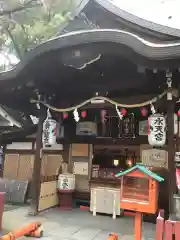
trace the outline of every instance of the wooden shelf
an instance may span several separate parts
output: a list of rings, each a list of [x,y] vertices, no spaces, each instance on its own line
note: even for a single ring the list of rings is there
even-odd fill
[[[119,184],[120,186],[121,181],[120,180],[110,179],[95,178],[94,178],[90,180],[90,183],[96,183],[111,184],[117,184],[115,185]]]
[[[75,136],[71,137],[67,137],[62,139],[58,139],[58,143],[74,143],[99,144],[107,144],[111,145],[115,144],[120,145],[133,145],[148,144],[148,137],[146,136],[138,136],[135,138],[116,138],[118,139],[112,138],[105,138],[89,136]]]

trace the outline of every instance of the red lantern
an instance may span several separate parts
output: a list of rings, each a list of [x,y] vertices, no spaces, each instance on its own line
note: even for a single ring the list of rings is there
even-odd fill
[[[178,117],[180,117],[180,111],[179,109],[177,113]]]
[[[63,119],[67,119],[68,117],[68,113],[63,113]]]
[[[84,118],[87,116],[87,112],[86,111],[82,111],[81,113],[81,117]]]
[[[127,110],[124,108],[121,109],[121,113],[124,117],[127,113]]]
[[[141,111],[141,115],[145,117],[146,115],[147,117],[148,111],[145,107],[143,107],[139,110]]]

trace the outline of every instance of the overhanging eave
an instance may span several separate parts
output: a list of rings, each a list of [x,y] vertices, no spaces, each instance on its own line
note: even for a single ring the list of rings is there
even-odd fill
[[[99,43],[111,43],[120,44],[125,46],[131,49],[136,53],[151,61],[157,61],[157,62],[161,61],[168,60],[170,68],[171,60],[178,59],[180,58],[180,40],[172,43],[172,42],[160,44],[161,43],[154,43],[149,41],[129,32],[124,31],[116,29],[92,29],[90,30],[84,30],[71,32],[57,37],[37,46],[37,47],[27,53],[22,61],[13,69],[9,71],[0,74],[0,80],[9,80],[17,77],[25,67],[29,65],[35,58],[47,52],[54,51],[58,49],[66,49],[70,47],[74,47],[79,46],[84,44]]]

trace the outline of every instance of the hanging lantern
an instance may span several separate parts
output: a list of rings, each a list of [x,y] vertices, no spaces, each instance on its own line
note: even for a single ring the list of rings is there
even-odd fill
[[[132,167],[133,163],[133,160],[129,159],[128,160],[127,158],[126,163],[128,166],[128,167]]]
[[[57,122],[53,119],[51,117],[49,112],[47,116],[47,117],[44,122],[43,125],[43,134],[42,138],[43,140],[43,144],[46,146],[50,146],[56,144],[57,128]]]
[[[121,113],[124,117],[127,113],[127,110],[124,108],[121,109]]]
[[[176,113],[174,113],[174,134],[176,135],[178,132],[178,117]]]
[[[177,113],[178,117],[180,117],[180,111],[179,109]]]
[[[119,164],[119,160],[118,159],[114,159],[113,161],[113,165],[117,167]]]
[[[63,119],[67,119],[68,117],[68,113],[63,113]]]
[[[149,115],[148,122],[148,141],[150,145],[156,147],[154,146],[160,147],[164,145],[165,145],[166,141],[166,121],[164,116],[160,114],[154,114],[150,116]]]
[[[140,110],[142,116],[145,116],[143,117],[147,116],[148,112],[148,110],[144,107],[143,106]]]
[[[87,116],[87,112],[86,111],[82,111],[81,113],[81,117],[84,118]]]

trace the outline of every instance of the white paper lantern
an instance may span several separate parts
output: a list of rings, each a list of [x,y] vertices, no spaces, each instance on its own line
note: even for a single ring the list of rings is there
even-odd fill
[[[178,118],[177,114],[174,114],[174,134],[176,135],[178,132]]]
[[[50,146],[56,144],[57,128],[57,122],[54,120],[50,118],[48,118],[44,121],[43,126],[43,137],[42,135],[43,140],[43,144],[46,146]]]
[[[150,116],[149,115],[148,122],[148,141],[150,145],[156,147],[154,146],[160,147],[164,145],[165,145],[166,141],[166,121],[164,116],[160,114],[154,114]]]

